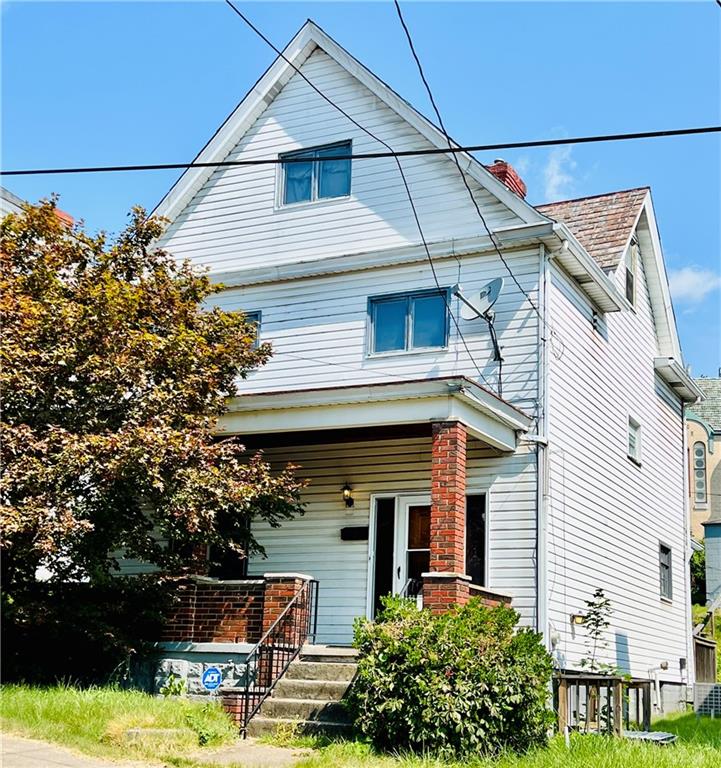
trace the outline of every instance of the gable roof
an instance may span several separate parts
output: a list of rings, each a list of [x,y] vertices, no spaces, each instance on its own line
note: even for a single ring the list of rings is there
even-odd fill
[[[698,417],[708,424],[715,431],[721,431],[721,378],[696,378],[694,380],[699,389],[704,393],[704,400],[694,405],[690,412]]]
[[[602,269],[607,270],[617,267],[625,251],[649,191],[648,187],[633,189],[569,200],[555,202],[536,206],[536,210],[552,219],[566,224],[570,230]]]
[[[213,163],[224,160],[282,88],[315,50],[319,48],[434,146],[438,148],[445,148],[449,145],[442,131],[339,45],[312,21],[308,20],[284,49],[195,158],[193,162]],[[535,208],[513,192],[481,163],[468,153],[459,153],[457,157],[463,170],[523,221],[529,223],[541,222],[545,219]],[[185,171],[157,206],[154,213],[172,221],[181,212],[212,174],[214,167],[191,168]]]

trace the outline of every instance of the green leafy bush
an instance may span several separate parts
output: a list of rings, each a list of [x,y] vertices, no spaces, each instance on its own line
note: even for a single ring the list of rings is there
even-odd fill
[[[359,651],[358,673],[347,700],[358,728],[380,749],[412,750],[460,756],[472,753],[494,753],[506,748],[520,752],[545,743],[552,716],[548,708],[548,690],[552,669],[551,658],[543,646],[540,635],[527,629],[514,630],[519,615],[509,607],[486,608],[476,599],[444,615],[433,615],[429,610],[418,611],[412,601],[389,597],[376,623],[359,618],[355,625],[355,644]]]

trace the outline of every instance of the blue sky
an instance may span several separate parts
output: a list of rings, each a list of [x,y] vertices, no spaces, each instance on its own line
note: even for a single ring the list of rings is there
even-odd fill
[[[470,144],[708,125],[721,123],[721,8],[712,0],[678,3],[406,2],[404,12],[449,131],[462,143]],[[171,162],[190,160],[271,62],[274,54],[221,2],[37,2],[2,0],[2,168]],[[718,135],[501,153],[524,175],[532,204],[646,185],[652,188],[685,357],[695,375],[717,375],[721,360],[721,141]],[[245,12],[281,47],[309,16],[426,115],[430,108],[390,2],[239,3]],[[31,201],[55,191],[61,194],[61,207],[96,229],[117,231],[134,202],[152,209],[175,180],[176,172],[9,178],[3,184]],[[479,156],[490,163],[499,152]]]

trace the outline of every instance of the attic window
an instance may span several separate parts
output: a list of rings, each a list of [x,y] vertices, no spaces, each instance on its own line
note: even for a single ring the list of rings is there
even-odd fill
[[[634,234],[627,254],[625,268],[625,294],[628,301],[635,307],[636,302],[636,293],[639,247],[638,240]]]
[[[350,196],[351,176],[351,161],[324,159],[330,157],[351,155],[352,143],[348,141],[285,154],[281,156],[281,160],[293,160],[282,165],[282,182],[283,186],[281,198],[284,205],[341,197]]]

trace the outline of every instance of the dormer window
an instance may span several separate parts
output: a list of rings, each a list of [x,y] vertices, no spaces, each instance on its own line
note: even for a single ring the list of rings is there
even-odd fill
[[[348,141],[285,154],[281,156],[282,163],[282,203],[286,205],[349,196],[351,187],[351,160],[342,160],[324,159],[351,154],[352,144]]]
[[[636,297],[637,275],[639,256],[639,245],[635,234],[632,239],[626,256],[625,273],[625,294],[628,301],[635,307],[636,302]]]

